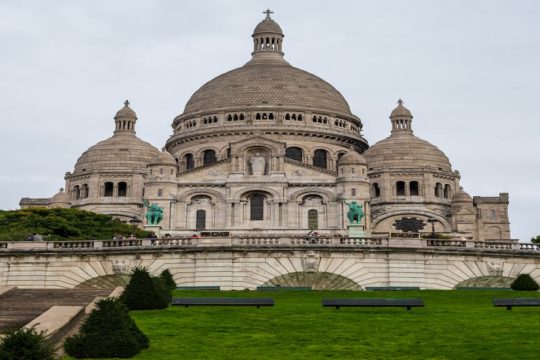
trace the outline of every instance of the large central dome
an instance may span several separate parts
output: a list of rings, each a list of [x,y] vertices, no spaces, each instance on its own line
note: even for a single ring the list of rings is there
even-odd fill
[[[259,105],[320,110],[336,113],[350,114],[350,108],[343,96],[331,85],[317,76],[294,67],[284,61],[280,63],[250,62],[243,66],[221,75],[208,82],[195,92],[188,102],[184,110],[184,114],[210,110],[214,111],[233,108],[251,107]]]
[[[327,112],[331,114],[351,115],[349,105],[340,92],[327,82],[320,78],[310,73],[294,67],[283,59],[282,45],[283,37],[281,27],[268,16],[257,25],[252,36],[254,43],[252,55],[252,60],[243,66],[223,74],[209,81],[196,91],[186,104],[182,117],[204,112],[213,112],[223,110],[253,108],[258,106],[308,110]]]

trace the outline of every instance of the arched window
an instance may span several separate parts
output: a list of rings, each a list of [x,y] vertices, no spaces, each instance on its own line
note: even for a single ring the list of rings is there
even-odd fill
[[[81,187],[81,198],[83,199],[88,198],[89,194],[89,189],[87,184],[83,184]]]
[[[256,115],[256,120],[260,120],[261,119],[261,115],[262,114],[258,113]]]
[[[318,211],[314,209],[310,209],[309,211],[308,209],[308,227],[310,230],[314,230],[318,229]]]
[[[396,182],[396,195],[399,196],[405,196],[405,182],[401,181],[397,181],[399,182]]]
[[[72,193],[73,191],[73,198],[76,200],[80,199],[80,188],[77,184],[76,186],[74,186]]]
[[[204,210],[197,210],[196,213],[196,230],[202,230],[206,229],[206,211]]]
[[[451,186],[447,184],[446,186],[445,184],[444,191],[444,198],[447,199],[451,198]]]
[[[263,195],[259,194],[255,194],[250,197],[250,220],[263,220],[264,218],[264,202],[265,198]]]
[[[123,197],[127,196],[127,183],[125,182],[119,182],[118,185],[118,195],[119,197]]]
[[[435,197],[442,197],[443,193],[442,195],[442,184],[440,183],[436,183],[435,190]]]
[[[288,112],[285,116],[285,120],[290,120],[290,115]]]
[[[185,156],[184,154],[185,170],[190,170],[194,168],[194,159],[192,154],[186,154]]]
[[[410,195],[413,196],[418,196],[419,194],[419,183],[416,181],[412,181],[409,183],[410,191]]]
[[[373,193],[373,197],[380,197],[381,193],[380,188],[378,184],[379,183],[375,183],[372,185]]]
[[[114,186],[112,182],[105,182],[104,187],[104,196],[107,197],[112,197],[113,195],[113,190]]]
[[[208,165],[216,162],[217,159],[216,158],[215,151],[210,149],[209,150],[205,150],[203,153],[203,165]]]
[[[313,161],[313,165],[322,168],[326,169],[327,167],[327,151],[322,149],[316,149],[314,153]]]
[[[286,149],[285,157],[294,160],[299,161],[301,162],[303,158],[303,152],[301,148],[295,147],[290,147]]]

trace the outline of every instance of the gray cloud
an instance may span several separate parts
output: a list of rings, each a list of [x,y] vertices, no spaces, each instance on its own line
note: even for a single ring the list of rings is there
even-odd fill
[[[64,172],[71,171],[77,158],[86,148],[112,134],[114,114],[128,97],[139,116],[138,136],[161,148],[171,132],[170,124],[194,91],[210,78],[247,62],[251,49],[251,32],[267,6],[272,8],[286,35],[284,46],[287,60],[294,65],[321,76],[344,94],[355,114],[363,118],[365,135],[372,144],[388,135],[390,126],[388,116],[398,97],[402,97],[415,116],[413,125],[416,134],[441,148],[461,173],[463,187],[473,195],[496,195],[500,192],[510,192],[510,216],[513,236],[526,240],[540,232],[539,190],[540,164],[537,142],[540,124],[536,103],[540,93],[540,45],[538,41],[540,5],[537,1],[379,1],[375,2],[281,1],[260,2],[248,1],[173,2],[169,1],[42,1],[0,2],[0,121],[2,138],[0,149],[3,171],[0,177],[0,208],[16,208],[21,196],[45,197],[54,194],[63,183]]]

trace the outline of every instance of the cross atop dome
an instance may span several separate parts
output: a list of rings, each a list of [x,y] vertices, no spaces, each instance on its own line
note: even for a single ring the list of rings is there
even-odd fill
[[[265,10],[267,11],[263,11],[263,14],[266,14],[266,19],[271,19],[270,14],[271,14],[275,13],[269,9]]]

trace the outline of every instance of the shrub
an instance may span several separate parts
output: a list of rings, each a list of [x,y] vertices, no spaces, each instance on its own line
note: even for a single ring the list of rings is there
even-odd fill
[[[148,338],[143,334],[129,315],[127,307],[123,303],[116,299],[107,298],[96,302],[96,308],[89,316],[82,326],[79,333],[66,339],[64,346],[66,353],[77,358],[108,358],[112,357],[119,358],[124,358],[133,357],[141,351],[149,346]]]
[[[161,277],[152,277],[152,280],[157,291],[165,302],[168,304],[172,303],[171,302],[172,295],[171,290],[168,289],[163,280]]]
[[[520,290],[537,291],[539,288],[539,286],[533,278],[528,274],[520,274],[514,281],[511,285],[512,290]]]
[[[133,269],[131,278],[122,295],[121,299],[127,307],[131,310],[162,309],[168,307],[168,302],[164,297],[163,289],[160,288],[159,281],[153,280],[152,278],[146,269],[142,267],[137,267]]]
[[[0,360],[54,360],[54,351],[51,345],[47,343],[43,335],[37,332],[33,329],[27,329],[23,328],[9,333],[0,343]]]
[[[172,275],[168,269],[166,269],[161,272],[160,277],[162,281],[162,282],[169,291],[172,291],[176,289],[177,285],[174,280]]]

